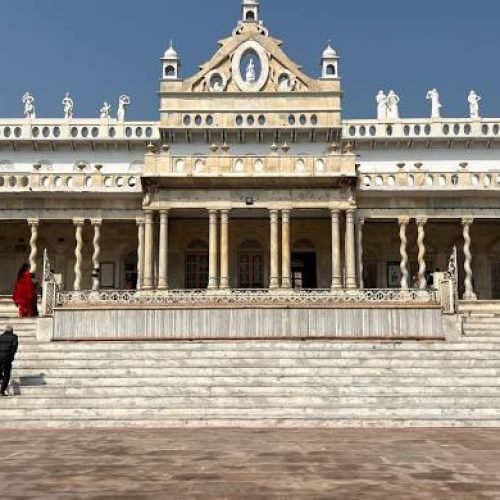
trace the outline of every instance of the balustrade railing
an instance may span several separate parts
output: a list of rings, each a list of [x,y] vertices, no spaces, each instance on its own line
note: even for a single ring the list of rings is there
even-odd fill
[[[309,290],[234,290],[180,290],[158,291],[112,290],[90,291],[65,291],[58,294],[57,303],[59,307],[113,306],[121,305],[134,306],[154,305],[161,306],[223,306],[242,305],[271,306],[275,305],[298,306],[321,306],[362,303],[376,304],[433,304],[438,305],[438,292],[431,290],[402,290],[398,289],[344,290],[319,289]]]

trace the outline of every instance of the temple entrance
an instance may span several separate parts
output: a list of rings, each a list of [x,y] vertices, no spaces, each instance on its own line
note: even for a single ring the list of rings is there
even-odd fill
[[[495,262],[497,263],[492,263],[491,275],[492,283],[492,299],[496,300],[500,300],[500,262]]]
[[[316,257],[316,253],[311,251],[305,252],[293,252],[292,257],[292,264],[291,268],[292,276],[292,287],[298,289],[312,289],[317,288]]]
[[[186,252],[185,283],[185,287],[188,289],[205,289],[208,287],[209,273],[209,253],[208,244],[202,240],[193,240],[188,246]]]
[[[255,289],[264,288],[264,251],[261,244],[255,240],[247,240],[240,246],[238,256],[238,287],[242,289]]]

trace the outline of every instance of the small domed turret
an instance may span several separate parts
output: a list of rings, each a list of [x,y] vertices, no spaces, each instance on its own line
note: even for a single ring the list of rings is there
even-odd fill
[[[176,51],[173,46],[172,40],[168,49],[166,50],[162,59],[162,78],[165,79],[174,80],[179,78],[179,70],[181,66],[180,59]]]
[[[242,18],[243,22],[259,22],[259,0],[242,0]]]
[[[330,42],[327,47],[323,52],[321,61],[322,69],[322,74],[321,78],[326,79],[339,79],[339,57],[336,51],[332,47]]]

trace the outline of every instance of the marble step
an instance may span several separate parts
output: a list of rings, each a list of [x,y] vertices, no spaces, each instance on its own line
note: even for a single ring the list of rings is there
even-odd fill
[[[73,361],[112,360],[166,360],[170,361],[195,360],[209,361],[215,363],[225,360],[294,360],[298,361],[307,360],[357,360],[361,362],[365,360],[414,360],[469,361],[473,359],[500,360],[500,350],[473,351],[469,350],[451,351],[424,350],[414,351],[381,351],[377,350],[357,351],[318,351],[300,352],[269,350],[260,352],[254,351],[205,351],[199,350],[191,351],[141,350],[132,354],[128,351],[113,350],[77,351],[44,351],[36,348],[32,349],[25,349],[22,345],[15,360],[31,361],[36,362],[69,360]]]
[[[43,371],[43,376],[47,378],[57,377],[62,378],[88,378],[149,377],[159,376],[166,377],[232,377],[254,377],[258,376],[277,377],[303,376],[316,377],[367,376],[379,377],[392,376],[407,377],[407,375],[433,377],[445,376],[482,377],[498,377],[500,382],[500,367],[490,368],[476,367],[472,368],[434,367],[412,367],[410,373],[408,367],[372,367],[366,366],[328,367],[278,367],[274,366],[224,367],[215,366],[202,367],[173,367],[166,364],[158,367],[149,367],[129,368],[121,366],[117,368],[96,368],[90,365],[68,368],[64,365],[56,368],[48,368],[38,367],[26,369],[15,367],[15,376],[19,377],[30,376],[35,372]]]
[[[218,368],[261,368],[265,369],[282,367],[287,368],[407,368],[415,369],[422,368],[443,368],[443,359],[419,359],[405,358],[394,359],[388,358],[384,359],[336,358],[331,359],[325,358],[235,358],[228,357],[215,360]],[[115,359],[111,357],[103,359],[94,359],[90,357],[85,359],[45,359],[41,357],[27,360],[25,356],[16,357],[15,370],[79,369],[139,369],[143,368],[154,369],[174,368],[197,369],[214,368],[214,358],[197,358],[175,359],[165,357],[160,359],[152,358]],[[495,359],[463,359],[446,359],[446,367],[455,369],[490,368],[500,369],[500,355]]]
[[[378,385],[366,386],[295,386],[286,385],[254,386],[249,385],[233,386],[122,386],[107,385],[103,382],[94,386],[75,387],[65,385],[61,386],[51,385],[11,387],[11,393],[22,398],[88,398],[123,397],[183,397],[218,396],[222,397],[239,396],[303,396],[326,397],[340,396],[351,397],[367,397],[371,396],[382,397],[410,396],[423,397],[491,397],[496,398],[500,397],[500,386],[486,386],[482,387],[458,385],[451,386],[382,386]]]
[[[337,410],[341,408],[362,409],[370,408],[391,409],[461,409],[473,408],[480,409],[500,408],[500,394],[496,397],[470,397],[384,396],[343,396],[339,397],[331,396],[295,396],[291,395],[281,396],[236,395],[223,397],[219,396],[172,396],[77,398],[45,398],[11,397],[0,402],[0,418],[5,409],[100,409],[179,409],[203,409],[207,408],[216,409],[244,409],[251,408],[264,410],[273,409],[304,409]]]
[[[334,341],[327,343],[314,341],[297,343],[293,341],[276,344],[267,342],[257,343],[234,342],[196,343],[158,342],[141,342],[137,343],[123,342],[108,343],[104,342],[88,343],[83,342],[79,343],[54,342],[48,343],[29,342],[25,344],[28,349],[36,349],[41,352],[121,351],[132,351],[133,355],[143,351],[149,352],[158,351],[173,352],[177,351],[232,352],[266,352],[270,351],[288,353],[297,353],[318,351],[323,352],[343,352],[347,351],[366,352],[384,351],[389,352],[398,351],[402,352],[417,351],[470,351],[474,346],[474,342],[469,339],[462,339],[456,342],[418,343],[409,342],[395,343],[348,342]],[[476,343],[482,350],[500,350],[499,343],[490,341],[489,343]]]
[[[126,375],[121,377],[103,377],[94,373],[83,377],[62,376],[56,375],[49,377],[42,373],[38,374],[33,373],[20,379],[18,374],[14,374],[12,383],[21,386],[41,386],[45,385],[56,386],[89,387],[104,385],[119,387],[155,387],[170,386],[193,387],[234,386],[238,387],[250,385],[263,387],[268,386],[305,386],[334,387],[351,385],[364,386],[406,386],[417,385],[429,387],[443,387],[452,386],[475,387],[481,388],[483,386],[500,387],[500,376],[462,376],[436,375],[428,376],[374,375],[358,375],[320,376],[316,375],[300,376],[294,374],[273,376],[255,375],[251,377],[234,374],[226,376],[211,377],[205,376],[167,376],[163,374],[151,377]]]
[[[444,420],[448,419],[459,420],[463,419],[500,420],[500,408],[461,408],[457,409],[439,408],[366,408],[335,407],[329,408],[257,408],[249,405],[245,408],[193,408],[189,407],[177,408],[85,408],[38,408],[20,409],[3,407],[0,409],[1,421],[24,420],[22,419],[37,420],[60,419],[75,420],[108,419],[125,424],[129,420],[141,419],[146,420],[158,420],[177,419],[196,420],[218,418],[231,420],[266,419],[348,419],[352,421],[365,419],[373,420],[411,419],[420,420]]]
[[[185,419],[181,418],[144,419],[130,419],[126,421],[97,418],[89,420],[59,419],[40,419],[6,420],[0,421],[0,429],[11,429],[17,431],[21,429],[89,429],[124,428],[145,429],[180,428],[284,428],[288,429],[307,428],[336,428],[341,429],[364,428],[370,429],[377,428],[407,429],[412,428],[487,428],[496,429],[500,428],[500,419],[407,419],[403,418],[381,419],[356,419],[346,418],[333,420],[329,418],[320,419],[316,418],[299,419],[289,418],[271,418],[247,419],[240,417],[239,419],[217,418],[195,418]]]

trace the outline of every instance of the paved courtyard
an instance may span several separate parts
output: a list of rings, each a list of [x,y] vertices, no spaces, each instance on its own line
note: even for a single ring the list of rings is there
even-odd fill
[[[0,446],[0,497],[5,500],[16,499],[191,499],[357,499],[483,499],[500,498],[500,430],[240,430],[230,429],[174,430],[90,430],[75,431],[4,431]]]

